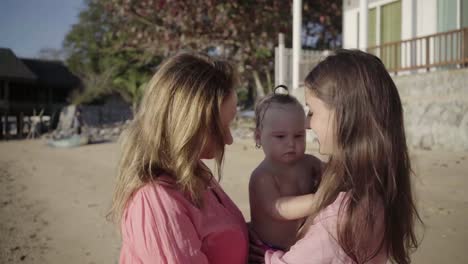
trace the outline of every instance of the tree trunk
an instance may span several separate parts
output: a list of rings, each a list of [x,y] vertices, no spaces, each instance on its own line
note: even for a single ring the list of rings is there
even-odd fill
[[[245,104],[245,108],[250,108],[254,106],[255,102],[254,88],[253,87],[250,81],[249,81],[247,89],[248,93],[247,94],[247,102]]]
[[[136,100],[134,100],[132,104],[132,119],[134,119],[138,109],[138,104]]]
[[[260,98],[265,96],[264,89],[261,82],[258,72],[259,71],[253,70],[253,76],[255,83],[256,92],[257,94],[257,98]]]
[[[273,90],[273,84],[271,79],[271,75],[269,69],[267,69],[269,68],[265,69],[265,71],[267,82],[267,93],[271,93]]]

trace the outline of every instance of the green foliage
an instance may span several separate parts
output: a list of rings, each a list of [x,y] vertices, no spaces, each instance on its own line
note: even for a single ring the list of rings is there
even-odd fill
[[[112,93],[112,79],[115,73],[115,68],[112,67],[101,73],[97,74],[91,72],[82,77],[82,81],[84,85],[84,90],[77,93],[72,96],[72,103],[77,105],[81,104],[85,104],[92,103],[104,96],[108,94]]]
[[[117,92],[135,107],[140,99],[146,83],[149,79],[162,59],[182,50],[190,50],[210,52],[214,55],[223,57],[237,64],[241,73],[241,83],[245,86],[239,101],[253,102],[256,91],[270,91],[274,69],[274,48],[277,42],[278,33],[285,33],[288,47],[291,39],[292,17],[291,11],[292,1],[284,0],[254,1],[249,0],[233,1],[178,1],[156,0],[86,0],[87,8],[79,15],[79,20],[66,37],[64,45],[68,55],[67,63],[70,69],[85,79],[86,88],[81,96],[86,101],[94,96],[98,97],[110,92]],[[304,0],[304,21],[319,21],[331,35],[341,32],[341,0]],[[322,46],[327,47],[327,42]]]
[[[121,21],[107,8],[111,1],[107,0],[96,1],[88,0],[86,9],[79,14],[79,22],[73,26],[71,31],[67,35],[64,42],[64,47],[68,56],[66,63],[72,71],[81,77],[84,83],[84,90],[74,95],[72,99],[74,103],[89,103],[111,93],[118,93],[135,108],[141,98],[145,84],[149,79],[155,68],[161,62],[161,57],[142,49],[127,46],[123,44],[128,42],[132,36],[127,32],[121,32],[117,30],[120,26]]]
[[[134,109],[135,110],[142,97],[147,84],[150,78],[149,74],[142,73],[142,72],[135,69],[129,69],[128,71],[124,72],[121,76],[117,77],[113,80],[113,83],[117,92],[119,92],[126,101],[131,102]]]

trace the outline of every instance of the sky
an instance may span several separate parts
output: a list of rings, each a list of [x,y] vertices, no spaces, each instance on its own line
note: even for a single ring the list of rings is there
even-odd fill
[[[43,48],[49,48],[60,49],[66,33],[70,30],[72,25],[78,22],[78,14],[84,7],[83,0],[0,0],[0,48],[10,48],[18,57],[29,58],[37,58],[40,50]]]

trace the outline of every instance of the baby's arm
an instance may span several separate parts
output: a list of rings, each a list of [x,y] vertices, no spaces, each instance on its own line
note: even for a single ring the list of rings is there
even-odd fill
[[[305,217],[309,216],[312,210],[314,202],[314,194],[305,194],[307,195],[295,196],[291,196],[283,197],[276,199],[274,211],[280,219],[291,220],[299,219]],[[306,184],[311,188],[307,188],[311,192],[315,192],[318,184],[321,179],[321,175],[323,171],[324,163],[319,160],[319,159],[312,155],[306,155],[306,165],[304,169],[310,172],[304,176],[308,177],[313,176],[312,182],[309,177],[309,179],[304,179]]]
[[[314,204],[314,194],[305,194],[307,195],[295,196],[291,196],[283,197],[276,199],[273,210],[279,219],[290,220],[294,220],[303,218],[310,215],[312,208]]]
[[[314,201],[313,194],[310,194],[298,196],[291,196],[281,197],[272,177],[268,174],[263,172],[257,172],[252,175],[249,186],[251,208],[253,206],[267,214],[271,217],[278,220],[296,220],[307,216],[310,214]]]

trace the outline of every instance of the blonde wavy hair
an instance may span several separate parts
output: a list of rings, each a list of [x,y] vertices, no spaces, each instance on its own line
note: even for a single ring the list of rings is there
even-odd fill
[[[207,145],[214,145],[216,165],[219,179],[221,175],[221,167],[224,155],[224,138],[225,132],[220,117],[221,104],[232,93],[237,82],[237,75],[232,65],[225,61],[217,60],[201,54],[183,53],[170,58],[163,63],[150,81],[134,119],[121,136],[121,157],[118,167],[118,177],[113,197],[112,205],[108,218],[119,225],[127,203],[138,189],[149,182],[156,181],[162,175],[167,175],[175,180],[175,186],[182,192],[198,207],[202,207],[201,193],[213,176],[212,172],[200,160],[203,151]]]

